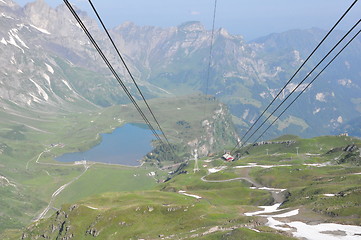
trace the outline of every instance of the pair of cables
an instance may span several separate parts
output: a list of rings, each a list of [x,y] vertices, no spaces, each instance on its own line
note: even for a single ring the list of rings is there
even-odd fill
[[[97,43],[81,19],[68,0],[63,0],[65,4],[68,8],[83,30],[94,47],[97,51],[124,91],[149,128],[153,133],[157,140],[164,144],[163,140],[161,138],[158,133],[153,126],[128,89],[122,80]],[[159,130],[162,134],[170,150],[174,153],[174,151],[169,141],[161,127],[150,106],[146,100],[144,96],[134,78],[129,68],[120,53],[108,31],[105,26],[105,25],[92,2],[89,0],[90,4],[98,18],[103,28],[111,42],[119,57],[126,69],[138,91],[146,105],[153,118],[157,125]]]
[[[334,30],[336,27],[354,6],[358,0],[355,0],[342,16],[339,19],[333,27],[329,31],[316,47],[292,76],[274,98],[271,102],[262,113],[256,120],[243,136],[231,152],[234,152],[238,147],[241,148],[247,144],[248,142],[261,128],[275,113],[288,99],[305,81],[332,53],[359,24],[360,20],[357,21],[353,27],[349,30],[319,62],[293,90],[275,109],[260,125],[246,140],[244,140],[246,137],[260,120],[262,116],[264,116],[267,111],[285,89],[319,48]],[[321,74],[341,53],[359,34],[360,32],[359,30],[344,46],[326,65],[311,81],[296,97],[274,120],[260,135],[247,149],[246,151],[264,135],[269,129],[289,108],[311,85]]]
[[[211,67],[213,56],[214,39],[215,31],[216,14],[217,10],[217,0],[214,0],[213,15],[212,22],[212,26],[211,35],[209,52],[207,70],[206,80],[205,97],[205,101],[207,101],[208,97],[209,87],[209,83]],[[206,115],[206,111],[207,111],[206,105],[205,104],[204,112],[204,116]]]

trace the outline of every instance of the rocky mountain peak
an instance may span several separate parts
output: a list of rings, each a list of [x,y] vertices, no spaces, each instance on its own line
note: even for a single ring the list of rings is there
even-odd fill
[[[219,34],[224,37],[227,38],[233,38],[225,28],[220,28],[219,30]]]
[[[198,21],[190,21],[192,22],[187,22],[182,24],[178,27],[180,31],[181,30],[187,32],[202,32],[206,31],[204,26]]]
[[[37,0],[37,1],[26,4],[24,8],[24,12],[32,24],[36,26],[41,28],[48,29],[51,21],[49,20],[53,19],[56,14],[56,12],[43,0]]]
[[[73,35],[75,30],[73,29],[79,29],[76,22],[70,12],[64,4],[60,5],[55,9],[50,6],[43,0],[36,0],[35,2],[29,3],[25,6],[23,10],[26,17],[31,24],[37,27],[45,30],[51,33],[56,32],[60,35],[66,36],[69,35]],[[82,20],[87,23],[88,28],[92,28],[97,27],[95,21],[89,18],[86,13],[81,11],[75,6],[73,6],[78,13]]]
[[[127,21],[123,23],[116,28],[131,28],[135,27],[135,24],[134,23],[130,21]]]
[[[136,25],[132,22],[131,21],[127,21],[115,27],[113,30],[117,32],[126,32],[128,33],[133,31],[137,31],[138,27],[139,29],[140,27]]]
[[[22,15],[22,8],[17,3],[12,0],[0,0],[0,17],[16,19],[20,16]]]
[[[19,7],[14,1],[10,0],[0,0],[0,6],[4,6],[13,8],[14,7]]]

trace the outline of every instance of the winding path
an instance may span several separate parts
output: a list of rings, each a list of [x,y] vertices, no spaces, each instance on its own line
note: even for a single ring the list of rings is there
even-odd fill
[[[33,222],[35,222],[45,217],[45,216],[52,207],[52,203],[53,203],[56,197],[57,196],[67,187],[74,182],[79,179],[82,175],[86,173],[86,171],[92,166],[90,165],[84,165],[85,168],[83,172],[78,176],[74,178],[74,179],[58,188],[52,195],[48,205],[38,216],[33,219]]]
[[[87,170],[92,166],[90,165],[84,165],[84,171],[78,176],[73,179],[69,182],[61,186],[52,194],[49,202],[48,205],[38,216],[34,217],[33,222],[35,222],[45,217],[48,212],[52,207],[52,205],[55,199],[64,189],[77,180],[84,174],[85,174]],[[29,160],[26,165],[26,170],[28,170],[29,166],[29,164],[32,160],[36,158],[35,163],[38,164],[44,165],[59,166],[75,166],[71,164],[63,164],[49,163],[45,163],[39,162],[40,159],[43,154],[50,151],[49,149],[46,149],[38,155],[37,158],[35,157]],[[48,171],[47,174],[49,175]]]
[[[46,165],[55,166],[61,166],[72,167],[75,165],[73,164],[63,164],[51,163],[47,163],[39,162],[40,159],[42,155],[46,152],[51,152],[49,151],[51,150],[47,149],[45,150],[39,154],[36,160],[35,161],[36,164]],[[30,169],[29,168],[29,164],[32,160],[36,158],[37,157],[35,157],[31,159],[27,162],[26,166],[26,170]]]
[[[234,181],[241,181],[241,180],[249,182],[253,186],[259,189],[270,191],[275,202],[276,203],[283,203],[285,199],[283,195],[282,194],[281,195],[279,190],[268,188],[256,182],[249,177],[249,171],[247,168],[245,171],[245,176],[231,179],[221,180],[209,180],[205,179],[209,174],[202,177],[201,179],[203,182],[214,183],[218,183]]]

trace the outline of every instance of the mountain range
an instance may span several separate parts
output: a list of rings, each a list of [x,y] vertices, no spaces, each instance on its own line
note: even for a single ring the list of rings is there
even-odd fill
[[[157,115],[173,147],[173,157],[163,145],[154,144],[154,150],[148,154],[139,168],[85,161],[70,163],[58,163],[55,158],[65,153],[85,151],[101,141],[100,133],[110,132],[126,123],[142,123],[127,97],[66,7],[61,5],[54,9],[47,5],[44,0],[38,0],[22,7],[12,0],[0,0],[0,239],[27,239],[50,238],[64,239],[113,238],[117,234],[121,238],[153,239],[198,237],[224,239],[291,239],[264,225],[265,221],[244,214],[255,211],[257,206],[266,206],[282,200],[286,208],[291,207],[303,221],[308,223],[313,216],[318,221],[360,225],[360,179],[359,138],[330,136],[303,139],[289,134],[271,141],[265,140],[281,134],[292,133],[305,137],[348,132],[351,136],[360,136],[361,88],[360,76],[361,41],[358,37],[301,97],[259,143],[243,155],[243,150],[238,150],[239,161],[227,163],[222,160],[224,150],[233,147],[238,136],[233,125],[241,135],[249,127],[327,32],[320,29],[296,30],[273,34],[251,41],[245,41],[241,35],[233,35],[223,28],[215,30],[213,46],[211,34],[200,22],[187,22],[171,28],[140,26],[127,22],[109,30],[140,87]],[[106,36],[94,19],[77,8],[78,13],[130,91],[136,98],[140,97]],[[335,31],[295,79],[282,93],[275,103],[280,103],[345,32]],[[282,199],[274,198],[274,191],[281,191]],[[25,229],[32,219],[35,223]],[[53,213],[53,217],[40,221]]]
[[[109,30],[112,36],[140,87],[147,98],[168,97],[197,93],[209,94],[214,96],[229,106],[239,133],[243,133],[249,127],[301,64],[327,32],[319,29],[297,30],[272,34],[246,43],[241,35],[233,35],[222,28],[215,30],[210,66],[211,31],[207,30],[200,22],[187,22],[176,27],[166,28],[147,26],[137,26],[129,21]],[[0,0],[0,25],[0,106],[6,111],[22,108],[35,110],[60,111],[72,111],[97,106],[102,107],[129,102],[126,97],[65,5],[61,5],[54,9],[47,5],[44,0],[39,0],[21,7],[11,0]],[[303,95],[265,137],[269,138],[284,133],[292,133],[307,137],[325,134],[334,134],[342,132],[360,116],[361,108],[361,71],[359,67],[361,60],[361,41],[359,36]],[[138,96],[108,39],[95,20],[91,18],[84,12],[76,10],[132,93]],[[336,30],[331,36],[289,86],[282,93],[275,103],[280,103],[338,40],[344,33]],[[304,84],[295,92],[298,93],[304,88]],[[268,114],[274,109],[269,109]]]

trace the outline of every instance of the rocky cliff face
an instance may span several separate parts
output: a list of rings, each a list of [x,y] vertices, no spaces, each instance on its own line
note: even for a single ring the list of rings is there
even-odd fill
[[[237,142],[238,135],[237,137],[236,131],[232,122],[231,116],[227,108],[223,104],[219,104],[217,109],[215,110],[211,119],[207,119],[203,121],[201,125],[203,129],[204,134],[186,143],[190,149],[196,149],[199,156],[206,156],[212,153],[220,152],[224,150],[226,146],[233,147]]]
[[[7,109],[12,108],[11,104],[36,110],[43,109],[65,110],[72,111],[76,109],[94,107],[94,105],[107,106],[117,103],[125,103],[127,100],[115,81],[106,70],[104,65],[79,26],[75,22],[66,7],[62,5],[55,9],[50,8],[44,1],[37,1],[29,4],[22,8],[11,1],[1,1],[0,10],[1,14],[0,29],[1,62],[0,71],[0,105]],[[87,17],[85,13],[79,13],[91,31],[98,35],[99,30],[95,21]]]
[[[45,33],[43,41],[41,41],[44,50],[49,51],[72,62],[74,65],[93,67],[99,65],[100,59],[80,27],[68,9],[65,5],[61,5],[55,9],[53,9],[42,0],[36,1],[26,5],[23,10],[25,16],[24,20],[35,26],[39,29],[44,30],[41,32]],[[97,23],[92,19],[88,17],[86,13],[76,10],[90,31],[93,32],[97,35],[99,34],[99,29]]]
[[[68,106],[77,101],[85,103],[87,102],[72,86],[68,79],[65,76],[63,63],[66,67],[71,67],[70,63],[59,61],[57,56],[47,51],[44,46],[47,41],[47,36],[52,34],[42,25],[37,25],[41,20],[34,15],[34,22],[28,21],[27,10],[31,12],[29,7],[22,9],[14,3],[10,1],[3,1],[0,7],[1,12],[0,41],[1,48],[0,85],[0,92],[1,106],[9,108],[11,104],[16,104],[23,107],[40,108],[47,108],[57,106]],[[35,4],[42,11],[48,11],[51,16],[51,10],[44,2],[40,1]]]

